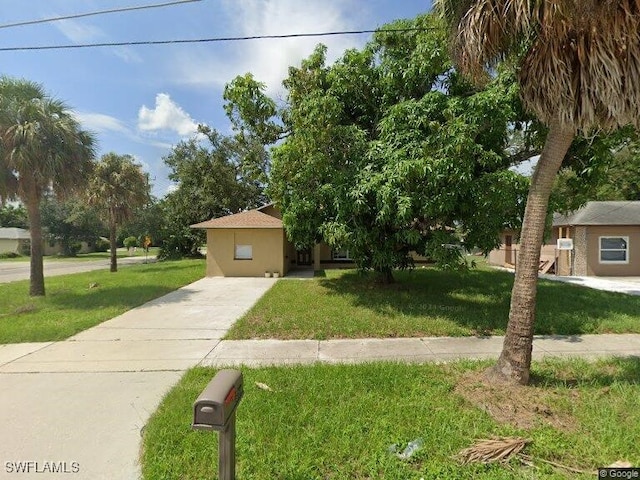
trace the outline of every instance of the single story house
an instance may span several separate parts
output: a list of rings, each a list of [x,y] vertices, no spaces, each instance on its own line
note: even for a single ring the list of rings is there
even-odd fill
[[[29,231],[21,228],[11,227],[0,227],[0,253],[22,253],[29,243],[30,239]]]
[[[591,201],[578,210],[568,215],[554,214],[551,236],[546,240],[541,252],[541,271],[552,269],[559,275],[592,276],[640,276],[640,201]],[[517,232],[507,231],[502,233],[501,247],[491,252],[489,256],[489,263],[496,265],[516,266],[519,247],[517,243]]]
[[[334,249],[323,243],[316,244],[313,249],[297,250],[287,238],[280,210],[271,203],[259,208],[209,220],[191,226],[191,228],[205,229],[207,233],[207,253],[206,276],[252,277],[270,275],[285,275],[292,269],[309,269],[318,270],[330,268],[350,268],[354,266],[347,249]],[[417,262],[426,261],[423,257],[413,255]]]

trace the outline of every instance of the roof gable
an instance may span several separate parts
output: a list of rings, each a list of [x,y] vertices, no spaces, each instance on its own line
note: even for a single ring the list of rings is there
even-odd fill
[[[207,221],[192,225],[191,228],[213,229],[252,228],[270,228],[279,229],[283,228],[283,224],[281,220],[270,215],[265,214],[258,210],[247,210],[239,213],[213,219]]]
[[[553,225],[558,226],[581,225],[640,225],[640,201],[590,201],[578,210],[568,215],[554,214]]]
[[[0,239],[9,239],[26,240],[30,239],[30,235],[29,231],[21,228],[11,227],[0,227]]]

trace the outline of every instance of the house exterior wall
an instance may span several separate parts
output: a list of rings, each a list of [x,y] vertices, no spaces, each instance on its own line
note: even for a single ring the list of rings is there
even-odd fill
[[[248,229],[207,229],[207,263],[206,272],[207,276],[254,277],[262,277],[267,272],[277,272],[283,276],[288,270],[286,259],[287,242],[284,234],[284,230],[276,228],[260,229],[246,228]],[[235,245],[252,245],[252,259],[235,259]]]
[[[607,276],[640,276],[640,226],[590,226],[585,228],[586,275]],[[600,262],[600,250],[599,245],[601,236],[620,237],[628,237],[628,263],[620,264],[609,264]],[[576,248],[576,262],[578,259],[578,251]]]
[[[510,230],[506,230],[500,234],[500,247],[489,252],[488,261],[491,265],[501,266],[510,265],[515,265],[517,261],[517,232]],[[509,238],[512,240],[509,242]]]
[[[0,253],[8,253],[6,252],[18,253],[19,249],[19,240],[15,239],[0,239]]]
[[[587,227],[583,226],[576,226],[574,229],[574,249],[573,253],[574,257],[573,274],[577,276],[588,276],[587,259]]]

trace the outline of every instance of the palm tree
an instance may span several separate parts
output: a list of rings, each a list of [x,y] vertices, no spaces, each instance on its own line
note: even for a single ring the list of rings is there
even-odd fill
[[[45,294],[43,267],[43,250],[40,203],[44,193],[51,189],[60,195],[77,190],[85,183],[92,168],[94,155],[94,137],[82,129],[65,103],[47,96],[41,85],[22,79],[0,77],[0,193],[3,198],[19,198],[25,205],[29,219],[31,242],[30,275],[30,296],[41,296]]]
[[[109,227],[110,252],[110,272],[117,272],[116,237],[116,231],[118,226],[131,219],[135,211],[149,203],[151,199],[148,175],[141,170],[141,165],[137,164],[131,155],[119,155],[112,152],[102,156],[101,161],[97,163],[88,191],[89,202],[97,206],[101,209],[103,216]]]
[[[596,130],[612,130],[628,124],[640,125],[640,1],[631,0],[436,0],[435,7],[451,25],[453,55],[459,69],[476,81],[482,80],[499,61],[512,55],[516,61],[523,104],[549,127],[544,148],[532,178],[520,239],[522,245],[512,292],[509,319],[502,352],[497,364],[488,374],[491,379],[528,384],[531,359],[540,249],[543,238],[549,198],[554,179],[573,140],[578,133],[587,135]]]

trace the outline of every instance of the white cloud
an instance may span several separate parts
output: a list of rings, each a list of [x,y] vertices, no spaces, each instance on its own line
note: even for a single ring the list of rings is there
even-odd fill
[[[60,21],[54,22],[55,27],[66,37],[70,40],[76,43],[85,43],[105,37],[104,32],[100,29],[91,25],[90,25],[73,20],[64,20]]]
[[[144,105],[139,109],[138,116],[138,128],[143,131],[151,132],[161,130],[165,130],[174,131],[181,136],[189,136],[195,134],[197,130],[197,124],[187,112],[170,98],[169,94],[163,93],[156,94],[155,104],[155,108],[149,108]]]
[[[224,58],[217,56],[210,50],[206,53],[182,55],[171,66],[177,68],[180,76],[176,81],[194,85],[221,87],[238,75],[251,71],[256,79],[266,84],[268,93],[273,95],[281,91],[281,82],[288,75],[288,66],[299,65],[301,60],[311,54],[318,43],[324,43],[328,48],[328,62],[333,61],[348,48],[360,46],[366,41],[363,37],[351,36],[331,36],[327,37],[303,37],[284,39],[251,40],[229,44],[232,55]],[[353,29],[355,19],[347,13],[350,6],[355,6],[356,2],[340,0],[309,0],[302,2],[298,0],[224,0],[223,5],[234,26],[238,36],[267,35],[277,35],[336,31]]]
[[[126,63],[132,64],[133,63],[142,63],[142,57],[131,48],[124,46],[120,46],[112,49],[110,51],[112,54],[121,59]]]
[[[76,112],[75,116],[85,129],[98,132],[112,131],[126,134],[130,131],[123,122],[116,118],[108,115],[98,113]]]

